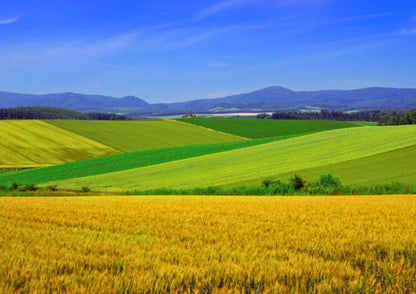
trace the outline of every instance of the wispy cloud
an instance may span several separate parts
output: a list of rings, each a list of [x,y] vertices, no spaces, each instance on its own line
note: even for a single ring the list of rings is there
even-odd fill
[[[405,36],[416,35],[416,28],[408,28],[404,29],[401,29],[399,32],[399,33],[401,36]]]
[[[192,27],[180,27],[167,25],[154,27],[146,27],[105,38],[97,39],[68,40],[45,42],[24,42],[7,46],[3,46],[3,50],[0,50],[0,63],[12,65],[21,64],[25,64],[29,62],[38,63],[50,63],[54,64],[63,63],[70,61],[85,61],[99,59],[109,56],[127,54],[131,53],[134,54],[147,51],[156,52],[183,49],[209,40],[221,35],[229,33],[255,30],[264,27],[264,25],[254,24],[240,25],[202,28],[198,26]]]
[[[12,24],[13,23],[17,22],[20,18],[20,16],[16,16],[11,18],[5,19],[0,19],[0,25]]]
[[[218,13],[235,8],[248,3],[253,2],[253,0],[226,0],[217,3],[213,5],[207,7],[198,13],[198,14],[195,19],[199,20],[200,19],[206,18]]]

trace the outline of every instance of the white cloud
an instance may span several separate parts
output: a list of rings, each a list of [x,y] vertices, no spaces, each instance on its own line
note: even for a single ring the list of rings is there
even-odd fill
[[[408,29],[404,29],[400,30],[399,34],[403,36],[405,36],[416,35],[416,28],[406,28]]]
[[[199,13],[196,17],[196,19],[202,19],[227,10],[235,8],[250,2],[253,2],[253,0],[226,0],[218,3],[205,8],[201,11]]]
[[[5,19],[0,19],[0,25],[12,24],[13,23],[17,22],[20,18],[20,16],[14,16],[16,17]]]
[[[9,44],[3,44],[0,48],[0,64],[7,65],[14,67],[20,64],[24,65],[30,63],[43,64],[47,63],[54,64],[66,64],[73,61],[88,61],[102,58],[107,56],[148,51],[154,51],[175,50],[195,45],[216,37],[216,36],[236,31],[238,32],[254,30],[264,27],[264,25],[245,25],[218,27],[214,27],[202,29],[199,27],[181,27],[179,28],[167,25],[154,27],[147,27],[101,39],[65,40],[53,40],[41,42],[35,41],[23,41],[19,43]],[[211,66],[220,67],[219,63],[212,63]]]

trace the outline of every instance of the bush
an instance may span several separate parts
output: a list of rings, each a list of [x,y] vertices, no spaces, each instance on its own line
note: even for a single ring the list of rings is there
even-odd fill
[[[53,192],[56,192],[57,190],[57,185],[51,185],[47,187],[47,189]]]
[[[24,186],[23,190],[26,191],[37,191],[38,189],[39,188],[35,186],[37,185],[31,184]]]
[[[299,175],[295,174],[292,178],[289,179],[289,181],[291,185],[294,189],[296,191],[301,189],[305,187],[306,185],[306,181],[302,179]]]
[[[90,192],[90,188],[86,186],[83,186],[81,189],[82,192]]]
[[[337,187],[342,185],[340,180],[339,178],[334,176],[330,173],[326,173],[328,174],[323,174],[317,179],[316,184],[322,187]]]
[[[19,187],[20,186],[16,183],[13,183],[10,188],[10,190],[14,191],[18,189]]]

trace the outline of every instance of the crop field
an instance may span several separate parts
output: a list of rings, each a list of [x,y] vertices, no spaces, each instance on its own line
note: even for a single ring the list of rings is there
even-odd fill
[[[416,145],[410,147],[391,151],[363,158],[356,159],[333,164],[320,166],[308,169],[302,169],[287,173],[274,175],[274,177],[284,180],[288,179],[296,173],[306,180],[311,181],[315,180],[320,175],[330,173],[341,178],[344,184],[351,184],[368,185],[390,183],[394,182],[407,183],[411,184],[416,182]],[[265,178],[257,178],[249,181],[245,181],[234,185],[259,185]]]
[[[179,146],[205,144],[235,141],[245,139],[233,135],[209,130],[192,125],[183,123],[176,121],[97,121],[67,120],[52,120],[47,122],[49,123],[81,135],[87,137],[118,150],[125,152],[139,151],[143,150]]]
[[[232,134],[249,138],[257,138],[270,137],[294,134],[306,133],[310,133],[334,129],[354,127],[360,126],[360,124],[349,122],[336,121],[314,120],[276,120],[266,119],[262,120],[252,119],[213,118],[205,118],[201,119],[181,119],[181,121]]]
[[[143,190],[161,188],[188,188],[227,185],[264,177],[332,164],[363,158],[416,145],[416,126],[390,126],[375,128],[371,127],[353,128],[328,131],[245,148],[170,162],[118,172],[61,181],[51,182],[46,184],[55,184],[63,188],[78,189],[84,185],[99,191],[112,191]]]
[[[8,172],[0,170],[0,185],[10,185],[13,183],[17,183],[21,185],[36,184],[52,181],[62,180],[101,174],[137,168],[188,158],[243,148],[278,141],[297,136],[296,135],[236,141],[230,142],[199,145],[194,145],[166,148],[147,150],[107,156],[80,161],[59,165],[35,169],[22,170],[17,172],[9,171]]]
[[[304,197],[173,197],[156,196],[144,197],[0,198],[0,292],[45,293],[78,292],[133,293],[218,292],[251,293],[257,292],[268,293],[316,292],[345,293],[412,293],[416,291],[416,231],[414,223],[416,212],[416,196]]]
[[[45,122],[36,120],[9,120],[5,121],[0,121],[0,134],[1,138],[0,145],[0,168],[20,168],[46,166],[90,158],[119,153],[119,151],[107,146],[63,129],[53,126]]]

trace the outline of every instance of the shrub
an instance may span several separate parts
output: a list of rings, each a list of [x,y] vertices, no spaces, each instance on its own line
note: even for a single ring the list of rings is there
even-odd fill
[[[19,186],[17,183],[13,183],[10,188],[10,190],[16,191],[14,190],[16,190],[20,187]]]
[[[86,186],[83,186],[81,189],[82,192],[90,192],[90,188]]]
[[[306,185],[306,181],[302,179],[299,175],[295,174],[292,178],[289,179],[289,181],[291,185],[294,189],[296,191],[301,189],[305,187]]]
[[[47,189],[53,192],[56,192],[57,190],[57,185],[51,185],[47,187]]]
[[[37,191],[38,189],[35,184],[29,184],[25,186],[24,187],[24,191]]]
[[[339,178],[334,176],[330,173],[326,173],[328,174],[323,174],[317,179],[316,184],[322,187],[337,187],[342,185],[340,180]]]

